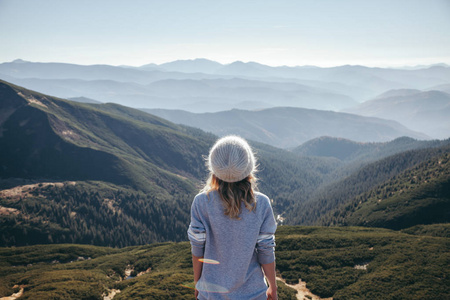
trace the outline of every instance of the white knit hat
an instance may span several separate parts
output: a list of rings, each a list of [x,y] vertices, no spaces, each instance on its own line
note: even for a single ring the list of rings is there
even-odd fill
[[[237,136],[227,136],[218,140],[212,148],[211,148],[208,159],[208,168],[215,176],[224,181],[229,182],[237,182],[244,179],[255,171],[255,158],[251,148],[245,140]]]

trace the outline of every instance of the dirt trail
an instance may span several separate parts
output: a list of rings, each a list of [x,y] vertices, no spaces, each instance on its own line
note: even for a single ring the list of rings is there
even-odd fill
[[[14,293],[10,296],[0,298],[0,300],[14,300],[22,296],[24,291],[24,289],[22,286],[19,291],[20,292]]]
[[[114,298],[116,294],[121,292],[121,290],[117,289],[111,289],[110,291],[109,289],[109,294],[103,296],[103,300],[112,300]]]
[[[332,297],[328,298],[322,298],[318,296],[313,294],[306,286],[306,282],[301,281],[301,279],[299,279],[299,283],[294,285],[287,284],[285,280],[279,277],[276,277],[277,280],[281,281],[287,285],[287,286],[292,288],[296,290],[297,292],[296,296],[298,300],[330,300],[334,299]]]

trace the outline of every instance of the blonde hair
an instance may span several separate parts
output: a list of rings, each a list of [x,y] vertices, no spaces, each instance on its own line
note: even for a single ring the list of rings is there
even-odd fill
[[[256,184],[257,178],[252,174],[251,174],[242,180],[237,182],[227,182],[220,179],[218,177],[211,173],[202,192],[206,192],[208,196],[211,191],[217,191],[225,208],[224,213],[226,215],[233,219],[240,220],[241,206],[241,200],[249,211],[253,211],[256,207],[256,200],[254,191],[258,189]]]

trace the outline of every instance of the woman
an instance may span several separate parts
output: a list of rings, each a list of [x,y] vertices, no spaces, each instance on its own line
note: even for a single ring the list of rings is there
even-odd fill
[[[267,196],[254,190],[256,179],[254,175],[256,163],[252,150],[245,140],[236,136],[228,136],[218,140],[210,151],[207,163],[210,172],[210,176],[202,192],[195,197],[191,209],[191,221],[188,231],[192,252],[194,275],[196,286],[195,294],[198,299],[238,299],[247,300],[277,299],[277,289],[275,275],[275,256],[274,252],[276,224],[270,202]],[[269,287],[265,283],[264,274],[267,280]]]

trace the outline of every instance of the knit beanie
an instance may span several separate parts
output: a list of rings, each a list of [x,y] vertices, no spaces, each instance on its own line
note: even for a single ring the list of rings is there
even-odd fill
[[[237,182],[242,180],[254,172],[255,168],[255,159],[251,148],[245,140],[237,136],[227,136],[218,140],[211,149],[208,158],[208,168],[218,178],[226,182]]]

